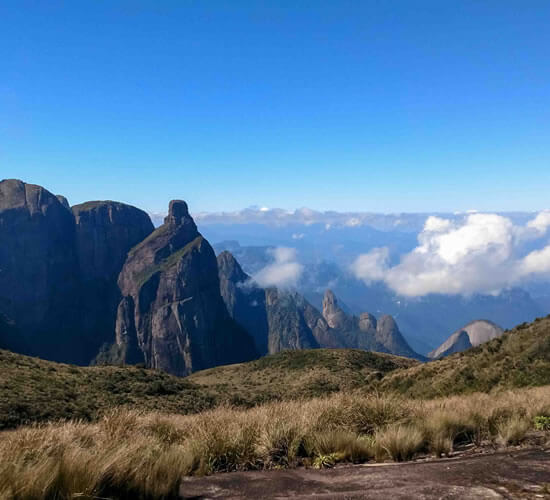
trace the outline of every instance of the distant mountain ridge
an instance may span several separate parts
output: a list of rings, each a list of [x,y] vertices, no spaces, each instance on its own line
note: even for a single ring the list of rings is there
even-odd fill
[[[462,328],[453,333],[442,345],[428,354],[428,357],[432,359],[438,359],[454,353],[463,351],[471,347],[474,347],[500,336],[505,332],[501,327],[490,321],[486,320],[477,320],[471,322]]]
[[[492,321],[505,328],[511,328],[520,323],[530,321],[547,313],[549,307],[541,306],[523,287],[504,290],[498,295],[474,294],[470,296],[431,294],[423,297],[409,298],[394,293],[383,283],[366,283],[356,278],[347,270],[345,261],[330,260],[313,252],[304,247],[306,238],[295,241],[283,241],[279,244],[297,248],[298,261],[303,267],[303,272],[296,286],[297,291],[315,307],[321,311],[325,289],[331,288],[348,313],[359,316],[366,308],[375,315],[390,314],[399,324],[400,330],[415,351],[426,355],[445,341],[448,335],[472,320],[484,318]],[[242,245],[235,241],[221,241],[212,245],[217,253],[228,250],[234,255],[246,273],[253,275],[272,262],[271,254],[273,245]],[[233,229],[237,237],[241,230],[238,226],[228,226],[227,231]],[[325,235],[314,241],[324,247]],[[347,245],[347,240],[340,234],[339,244]],[[539,294],[550,287],[550,283],[540,287]],[[204,232],[209,234],[208,225]]]
[[[273,354],[287,349],[328,348],[356,348],[411,357],[419,359],[424,359],[412,350],[401,334],[395,320],[389,316],[383,316],[377,321],[373,315],[365,313],[359,317],[347,315],[340,307],[332,290],[326,290],[323,302],[323,309],[321,313],[314,307],[299,293],[273,288],[262,289],[245,273],[230,252],[224,251],[218,255],[218,264],[221,292],[227,308],[232,317],[255,338],[260,354]],[[250,317],[254,317],[258,320],[251,324]]]

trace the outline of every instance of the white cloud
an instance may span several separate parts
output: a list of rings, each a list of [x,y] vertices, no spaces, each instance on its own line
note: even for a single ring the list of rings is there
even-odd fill
[[[359,277],[367,281],[374,281],[383,280],[388,268],[389,249],[385,248],[375,248],[368,253],[360,255],[354,262],[352,265],[352,271]]]
[[[538,232],[543,234],[547,231],[550,226],[550,210],[546,210],[541,212],[532,220],[527,224],[528,228],[537,230]]]
[[[418,236],[418,247],[401,257],[399,264],[389,267],[388,262],[388,249],[377,249],[359,256],[352,265],[352,270],[356,276],[366,281],[383,281],[396,292],[408,296],[420,296],[430,293],[469,294],[478,292],[485,293],[495,293],[502,289],[516,284],[528,277],[550,273],[550,245],[525,255],[521,254],[522,245],[527,239],[540,238],[550,225],[550,218],[542,212],[524,226],[515,226],[509,218],[494,214],[472,213],[459,222],[432,216],[426,220],[423,231]]]
[[[540,250],[533,251],[524,258],[522,260],[520,264],[520,271],[522,275],[526,275],[546,273],[550,273],[550,245]]]
[[[300,240],[304,238],[305,234],[303,233],[296,233],[292,234],[292,239],[296,240]]]
[[[278,247],[267,251],[273,259],[273,262],[264,267],[253,276],[253,280],[262,287],[275,286],[281,288],[291,287],[295,286],[303,271],[303,266],[297,260],[297,254],[296,249],[287,247]]]
[[[424,227],[424,231],[429,232],[439,232],[447,230],[451,226],[452,222],[450,220],[435,216],[429,216],[426,221]]]

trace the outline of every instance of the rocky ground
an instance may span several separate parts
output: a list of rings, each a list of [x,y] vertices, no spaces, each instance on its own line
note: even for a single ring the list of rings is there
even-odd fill
[[[368,499],[519,499],[550,498],[550,449],[531,448],[473,455],[447,459],[393,464],[342,466],[331,469],[317,470],[303,468],[292,470],[241,472],[222,474],[207,477],[186,479],[181,486],[181,498],[188,499],[255,499],[264,498],[279,499],[283,498]]]

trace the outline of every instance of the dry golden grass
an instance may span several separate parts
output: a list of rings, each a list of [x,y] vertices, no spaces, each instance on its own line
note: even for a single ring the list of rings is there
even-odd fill
[[[326,398],[268,404],[247,410],[224,407],[194,415],[175,415],[127,410],[111,411],[94,424],[78,421],[37,425],[0,433],[0,498],[19,499],[58,499],[102,497],[131,498],[177,498],[183,476],[227,471],[287,467],[303,464],[321,467],[331,466],[338,462],[363,462],[374,459],[409,460],[419,453],[439,455],[449,453],[459,444],[490,441],[496,445],[519,444],[534,425],[536,416],[550,416],[550,386],[490,395],[484,394],[424,401],[388,396],[349,394],[336,394]]]

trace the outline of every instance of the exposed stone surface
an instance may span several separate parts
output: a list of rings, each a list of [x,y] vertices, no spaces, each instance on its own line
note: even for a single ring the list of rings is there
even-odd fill
[[[16,180],[0,181],[0,347],[59,361],[81,364],[96,362],[139,363],[179,375],[221,364],[250,360],[259,355],[290,349],[325,347],[354,347],[410,355],[394,321],[365,314],[359,318],[345,314],[331,291],[326,292],[322,314],[298,293],[271,288],[265,290],[253,284],[230,253],[224,251],[217,260],[208,242],[200,235],[184,201],[172,200],[163,225],[155,230],[148,215],[135,207],[112,201],[93,201],[70,207],[65,197],[54,195],[43,188]]]
[[[354,330],[357,326],[353,318],[350,318],[339,306],[336,298],[334,294],[331,290],[326,290],[323,300],[322,307],[322,313],[324,318],[332,329],[333,328],[345,331]]]
[[[224,251],[218,257],[221,293],[229,313],[254,338],[260,354],[274,354],[283,350],[290,350],[323,347],[337,347],[338,341],[333,338],[334,333],[320,313],[299,293],[273,288],[263,289],[257,286],[243,270],[230,252]]]
[[[383,315],[378,320],[376,328],[375,340],[391,353],[405,356],[414,357],[416,353],[411,349],[402,335],[394,318],[388,315]]]
[[[398,464],[347,465],[326,469],[299,468],[292,470],[281,470],[236,472],[200,477],[184,478],[180,490],[181,499],[212,498],[234,499],[287,498],[306,500],[312,499],[365,500],[391,499],[400,500],[420,499],[424,500],[455,499],[465,500],[496,499],[525,499],[548,498],[548,485],[550,481],[549,450],[539,449],[515,449],[478,455],[466,455],[458,458],[413,462]]]
[[[316,325],[315,310],[299,294],[282,291],[270,287],[266,292],[266,302],[269,330],[268,350],[270,354],[289,349],[308,349],[320,347],[312,330]]]
[[[440,346],[436,349],[428,354],[429,359],[437,359],[458,352],[465,350],[473,346],[479,345],[503,334],[504,330],[499,326],[492,322],[487,320],[476,320],[457,330]]]
[[[358,348],[419,358],[417,354],[410,348],[400,332],[394,320],[389,316],[384,316],[378,322],[372,314],[364,313],[359,318],[345,314],[333,292],[329,290],[325,292],[322,314],[298,293],[274,288],[263,290],[253,283],[251,279],[242,269],[234,257],[225,250],[218,257],[221,293],[230,315],[254,337],[260,353],[274,354],[283,350],[324,347],[329,348]]]
[[[112,343],[118,302],[120,301],[120,293],[117,283],[117,279],[130,249],[147,237],[154,229],[152,222],[145,212],[132,206],[112,201],[91,201],[72,207],[76,226],[76,252],[78,259],[81,297],[80,328],[87,336],[91,358],[95,356],[103,343]]]
[[[73,331],[78,316],[77,307],[78,278],[77,273],[77,261],[74,243],[75,228],[72,214],[54,195],[42,187],[11,179],[0,182],[0,312],[10,319],[21,334],[23,343],[28,347],[27,353],[43,356],[50,359],[77,362],[82,362],[84,355],[78,339],[78,334]]]
[[[336,347],[358,348],[380,352],[385,352],[409,357],[420,358],[420,356],[412,350],[400,332],[396,322],[391,316],[386,315],[377,320],[371,313],[362,313],[359,318],[348,315],[339,307],[337,299],[331,290],[326,290],[323,302],[323,316],[332,327],[341,333],[337,336],[339,343]]]
[[[210,245],[199,233],[184,201],[172,201],[165,222],[130,252],[118,280],[123,297],[118,309],[116,330],[118,346],[127,353],[134,351],[130,343],[138,346],[148,367],[163,370],[176,375],[185,375],[197,370],[223,364],[253,359],[257,354],[251,337],[230,318],[221,296],[216,257]]]
[[[135,207],[118,202],[108,201],[91,201],[72,207],[76,225],[76,234],[77,252],[81,276],[84,281],[101,280],[109,281],[116,278],[120,272],[130,249],[148,236],[155,229],[147,213]]]
[[[227,309],[231,317],[249,333],[254,340],[257,351],[261,355],[268,354],[268,339],[269,331],[266,307],[266,300],[265,291],[254,284],[248,275],[244,272],[239,264],[230,252],[224,251],[218,255],[217,260],[221,294]]]

